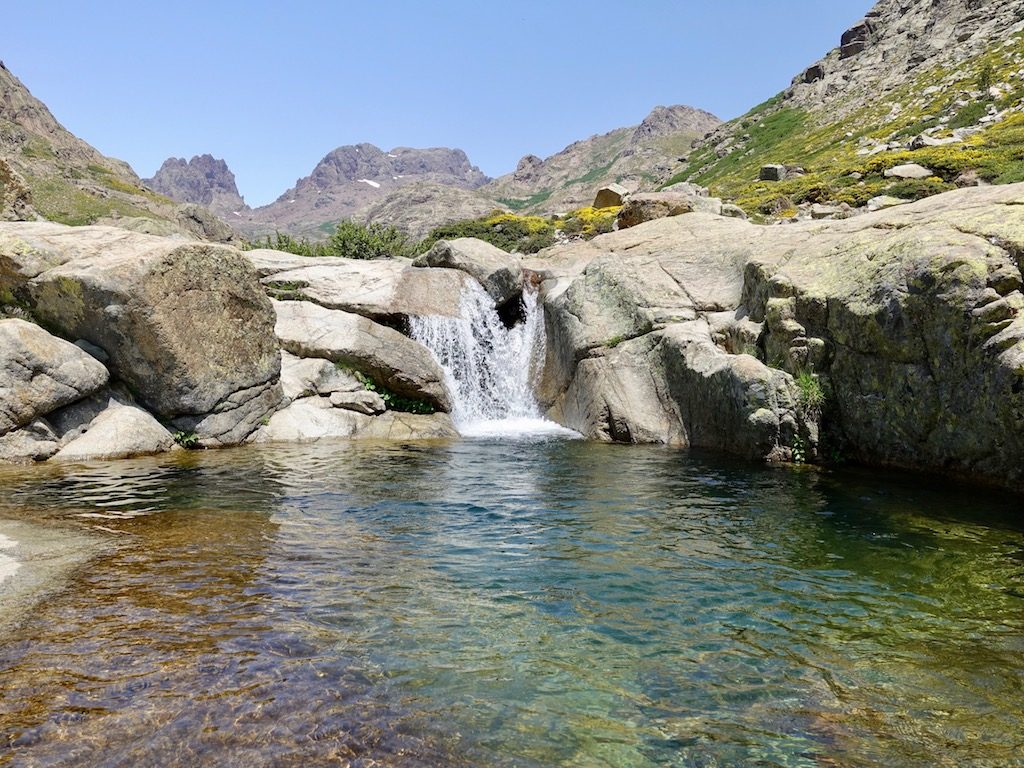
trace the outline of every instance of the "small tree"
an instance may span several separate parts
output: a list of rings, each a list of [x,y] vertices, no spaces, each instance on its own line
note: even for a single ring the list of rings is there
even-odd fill
[[[977,82],[979,87],[983,92],[987,92],[990,87],[994,84],[995,78],[995,72],[993,64],[990,62],[986,62],[978,73]]]

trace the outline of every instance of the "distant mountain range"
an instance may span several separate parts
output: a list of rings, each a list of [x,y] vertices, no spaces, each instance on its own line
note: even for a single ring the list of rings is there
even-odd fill
[[[415,149],[402,147],[384,151],[371,144],[342,146],[327,154],[311,172],[269,205],[251,209],[243,202],[227,164],[208,155],[168,159],[146,184],[155,191],[179,201],[205,205],[250,237],[278,232],[313,238],[325,237],[337,221],[350,218],[390,223],[420,238],[438,224],[484,214],[498,207],[522,212],[559,213],[590,204],[598,187],[616,181],[631,190],[654,188],[678,168],[693,142],[721,123],[712,114],[685,106],[657,107],[641,124],[576,142],[546,160],[528,154],[511,174],[492,180],[471,164],[463,150],[443,148]]]

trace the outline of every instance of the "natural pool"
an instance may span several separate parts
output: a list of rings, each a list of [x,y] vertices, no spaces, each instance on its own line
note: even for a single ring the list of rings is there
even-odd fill
[[[769,467],[666,449],[604,445],[549,438],[411,445],[342,443],[227,450],[104,464],[0,470],[0,532],[22,543],[4,553],[25,561],[0,594],[10,613],[11,586],[43,571],[54,557],[37,548],[54,536],[88,557],[16,625],[0,631],[0,765],[273,765],[806,766],[1024,764],[1024,519],[1018,498],[867,471],[826,473]]]

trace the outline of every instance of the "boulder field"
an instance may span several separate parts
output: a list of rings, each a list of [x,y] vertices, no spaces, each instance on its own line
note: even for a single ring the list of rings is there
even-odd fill
[[[699,209],[643,221],[587,242],[560,244],[529,258],[514,257],[473,240],[444,241],[415,262],[312,259],[271,251],[183,242],[105,227],[72,228],[48,223],[0,224],[0,455],[3,460],[107,458],[190,446],[347,437],[414,439],[456,436],[443,375],[429,352],[405,334],[409,316],[457,314],[463,289],[474,280],[485,286],[498,307],[515,299],[521,285],[539,286],[549,341],[539,400],[551,418],[594,439],[714,448],[757,459],[823,462],[839,460],[941,472],[1024,491],[1024,184],[961,190],[855,218],[764,227]]]

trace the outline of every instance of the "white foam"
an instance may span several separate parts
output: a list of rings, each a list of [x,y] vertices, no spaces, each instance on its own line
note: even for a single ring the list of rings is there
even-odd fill
[[[1,553],[0,556],[0,583],[12,576],[21,567],[21,563],[14,559]],[[12,549],[18,545],[18,542],[0,533],[0,550]]]
[[[565,439],[583,439],[581,434],[544,418],[514,417],[501,419],[484,420],[462,424],[458,427],[461,435],[472,438],[507,438],[514,439],[534,437],[557,437]]]

